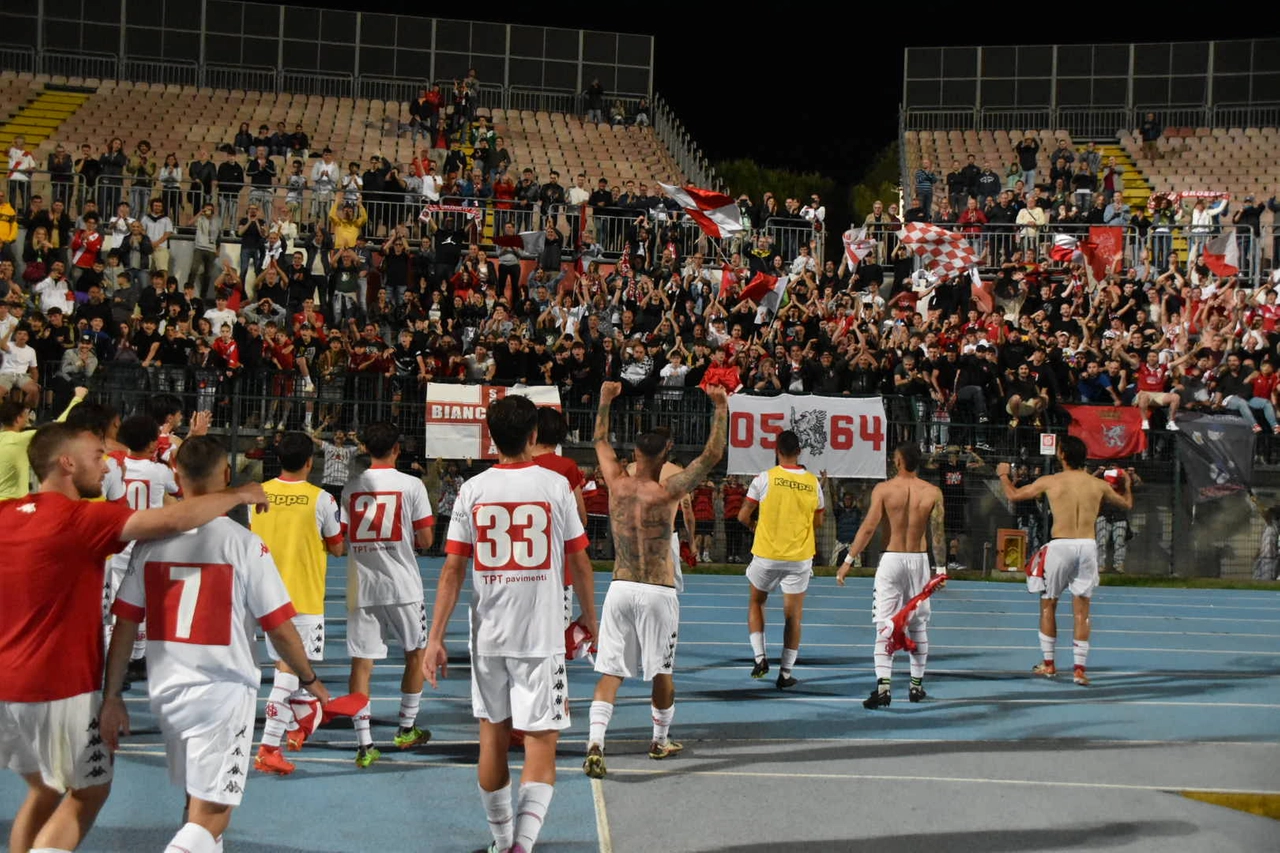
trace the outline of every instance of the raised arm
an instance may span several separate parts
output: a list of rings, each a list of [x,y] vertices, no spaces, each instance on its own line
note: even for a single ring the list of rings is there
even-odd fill
[[[1123,477],[1125,486],[1122,494],[1104,482],[1102,490],[1102,502],[1110,503],[1127,510],[1131,510],[1133,506],[1133,483],[1131,475],[1127,470],[1121,469],[1121,473]]]
[[[1040,477],[1033,482],[1015,489],[1010,476],[1010,464],[1001,462],[997,467],[997,474],[1007,500],[1013,501],[1024,501],[1033,499],[1045,493],[1047,486],[1048,477]]]
[[[685,469],[666,480],[665,487],[669,496],[675,498],[682,497],[707,478],[711,470],[723,456],[726,443],[728,412],[727,391],[719,386],[711,386],[704,390],[715,404],[711,434],[703,452]]]
[[[611,403],[621,392],[621,382],[603,382],[600,391],[600,398],[593,440],[599,468],[607,484],[611,489],[618,478],[625,476],[625,471],[619,463],[614,449],[609,440],[610,410]]]

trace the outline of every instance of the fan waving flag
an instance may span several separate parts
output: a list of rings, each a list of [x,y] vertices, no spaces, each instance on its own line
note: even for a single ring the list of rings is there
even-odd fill
[[[689,216],[693,218],[707,235],[717,239],[744,231],[739,209],[734,199],[722,193],[691,187],[684,188],[658,183],[663,189]]]
[[[856,267],[876,246],[876,241],[866,238],[867,229],[863,227],[846,231],[843,236],[844,247],[849,266]]]
[[[739,280],[738,274],[730,264],[724,263],[721,269],[721,276],[719,294],[721,300],[725,299],[733,285],[737,284]]]
[[[1200,256],[1202,263],[1218,276],[1224,277],[1236,275],[1239,271],[1239,248],[1235,236],[1235,228],[1228,228],[1222,234],[1206,243]]]
[[[757,272],[740,294],[739,300],[750,300],[758,303],[763,299],[771,294],[775,294],[780,301],[789,281],[789,276],[775,277],[761,272]]]
[[[1068,234],[1057,234],[1054,239],[1054,244],[1050,251],[1050,256],[1052,260],[1065,263],[1070,261],[1078,251],[1078,241],[1076,237]]]
[[[972,248],[963,235],[929,223],[908,222],[899,233],[900,240],[924,259],[925,268],[940,273],[939,278],[946,279],[958,276],[977,264],[978,260]]]

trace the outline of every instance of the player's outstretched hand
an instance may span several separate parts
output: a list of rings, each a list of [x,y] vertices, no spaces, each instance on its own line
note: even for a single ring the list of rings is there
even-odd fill
[[[76,400],[83,400],[88,395],[89,391],[88,387],[78,386],[74,390],[74,395]]]
[[[99,717],[99,724],[100,734],[106,744],[113,753],[119,749],[119,735],[130,735],[129,718],[127,709],[121,697],[104,698],[100,708]]]
[[[709,385],[705,390],[706,395],[710,398],[718,409],[727,406],[728,393],[724,387],[717,385]]]
[[[853,565],[847,561],[842,563],[836,574],[836,578],[838,586],[845,586],[845,579]]]
[[[1005,462],[997,463],[996,472],[997,477],[1009,475],[1011,469],[1009,463]]]
[[[622,382],[614,381],[602,383],[600,390],[601,402],[610,402],[618,397],[622,391]]]
[[[208,410],[196,412],[191,416],[188,437],[193,437],[207,434],[211,424],[212,416],[212,412]]]
[[[423,659],[423,676],[434,690],[438,685],[438,679],[447,677],[447,652],[443,643],[433,641],[426,647]]]
[[[269,506],[269,499],[260,483],[247,483],[236,488],[243,504],[253,506],[258,513],[267,512]]]

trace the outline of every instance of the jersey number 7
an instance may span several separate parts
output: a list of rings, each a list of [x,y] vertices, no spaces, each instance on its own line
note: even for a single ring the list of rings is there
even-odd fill
[[[480,571],[525,570],[532,571],[548,569],[550,565],[551,532],[550,527],[550,505],[545,502],[525,503],[496,503],[478,504],[472,509],[476,532],[475,555],[476,570]]]
[[[147,562],[144,568],[144,580],[146,592],[146,618],[148,639],[200,645],[227,646],[231,642],[233,569],[230,564]]]

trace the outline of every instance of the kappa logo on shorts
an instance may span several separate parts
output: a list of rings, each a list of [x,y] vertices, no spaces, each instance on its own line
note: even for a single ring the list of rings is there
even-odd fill
[[[90,721],[87,728],[87,731],[98,731],[100,726],[98,717],[93,717]]]
[[[86,747],[94,747],[102,745],[103,741],[99,734],[94,734],[89,740]]]
[[[557,691],[562,691],[564,688],[564,684],[563,680],[558,680],[552,688]]]
[[[241,748],[237,746],[232,752],[232,756],[237,757],[243,757],[244,754]]]
[[[563,665],[561,665],[556,668],[555,675],[557,676],[561,676],[565,674],[565,669]]]
[[[87,772],[88,777],[96,778],[106,774],[108,771],[100,765],[97,765]]]
[[[93,763],[98,763],[104,760],[107,756],[101,750],[97,750],[90,755],[88,760]]]
[[[223,789],[224,793],[240,794],[244,792],[242,786],[233,780],[227,782]]]
[[[236,765],[232,765],[228,770],[228,774],[232,776],[238,776],[244,774],[238,764]]]
[[[235,736],[238,739],[245,738],[248,728],[249,727],[242,727]]]

